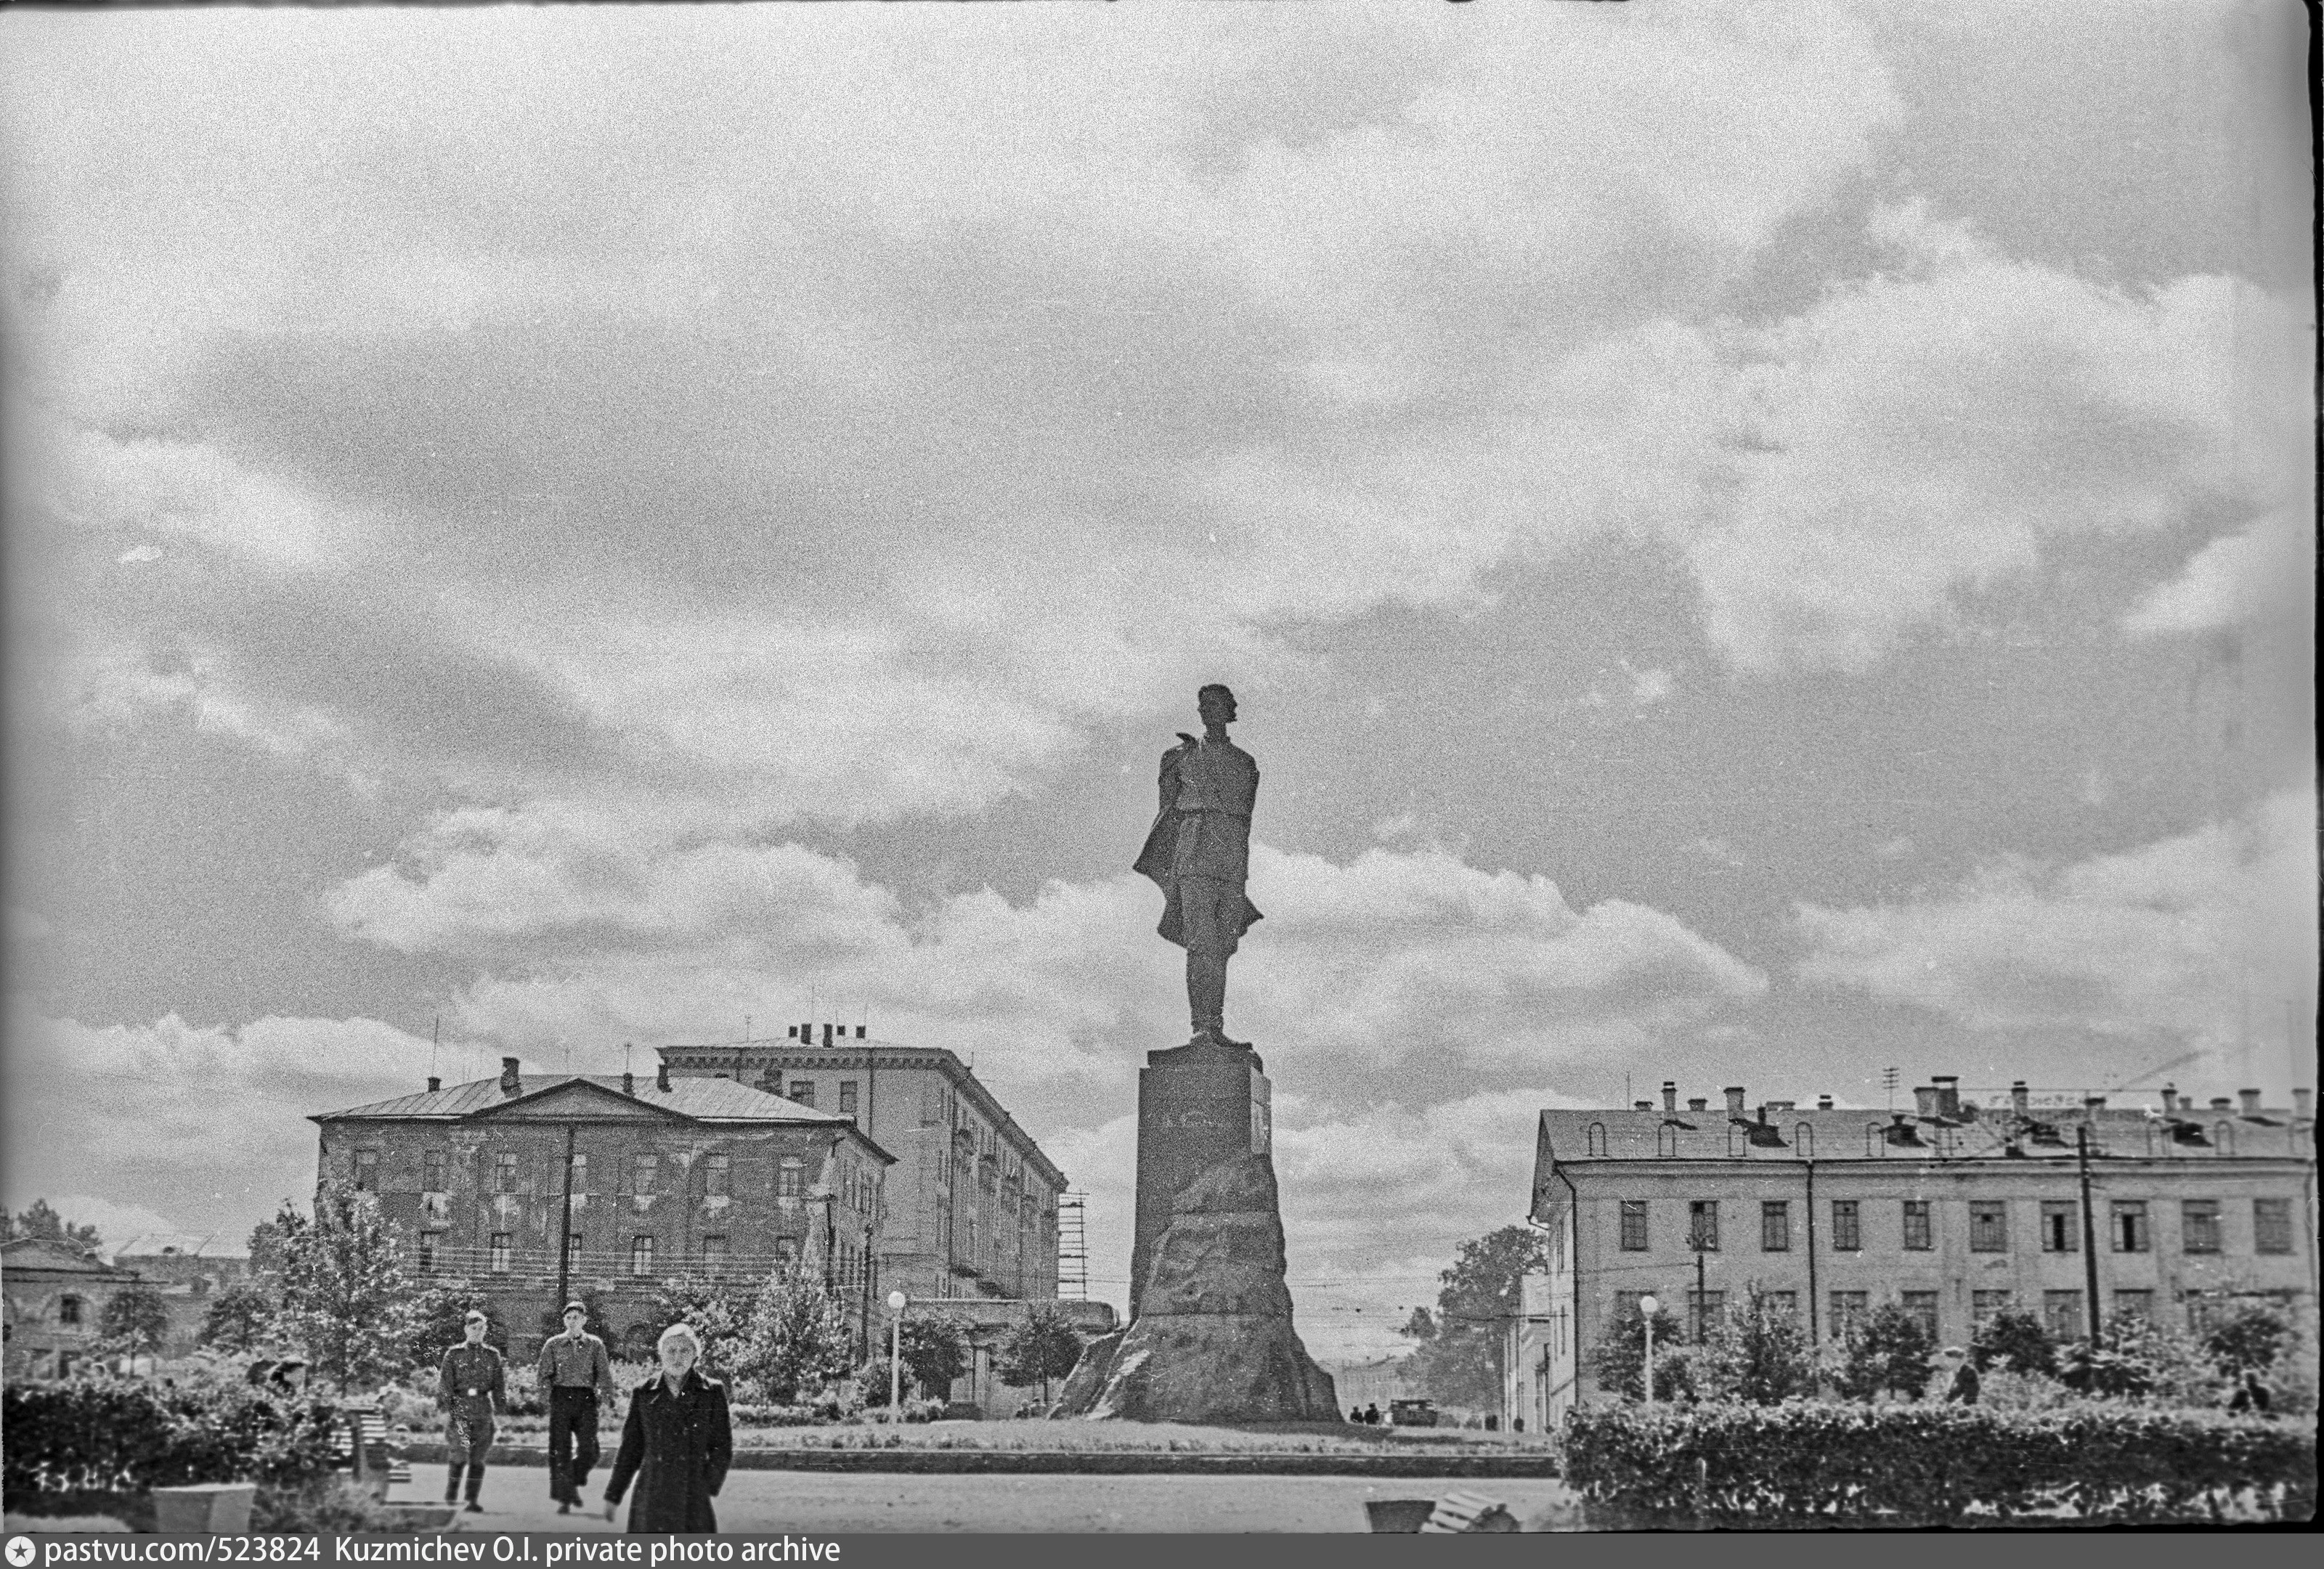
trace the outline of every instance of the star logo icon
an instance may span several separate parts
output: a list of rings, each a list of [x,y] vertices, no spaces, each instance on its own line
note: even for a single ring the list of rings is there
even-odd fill
[[[29,1537],[23,1536],[11,1537],[5,1546],[6,1562],[15,1569],[24,1569],[32,1564],[36,1555],[35,1546]]]

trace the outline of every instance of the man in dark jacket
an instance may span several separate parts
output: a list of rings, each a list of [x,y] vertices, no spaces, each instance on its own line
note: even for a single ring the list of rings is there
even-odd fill
[[[582,1501],[582,1490],[600,1456],[597,1419],[601,1401],[608,1406],[617,1398],[604,1342],[586,1331],[587,1310],[582,1302],[568,1303],[563,1312],[564,1333],[544,1340],[537,1368],[538,1386],[549,1405],[549,1462],[551,1491],[562,1515]]]
[[[1947,1403],[1977,1404],[1981,1395],[1981,1381],[1972,1361],[1966,1352],[1956,1346],[1943,1352],[1943,1358],[1953,1364],[1953,1372],[1943,1399]]]
[[[718,1529],[712,1500],[721,1490],[732,1459],[733,1444],[726,1393],[720,1381],[704,1378],[693,1366],[700,1353],[699,1340],[689,1326],[680,1322],[664,1330],[658,1347],[660,1372],[634,1391],[605,1495],[605,1516],[610,1521],[633,1477],[639,1489],[631,1507],[628,1528],[632,1534],[712,1533]]]
[[[489,1321],[483,1311],[470,1311],[464,1322],[465,1342],[447,1350],[439,1368],[438,1402],[447,1414],[446,1435],[447,1473],[445,1502],[456,1502],[465,1463],[466,1511],[481,1512],[480,1494],[495,1429],[494,1416],[506,1407],[504,1366],[498,1352],[484,1342]]]

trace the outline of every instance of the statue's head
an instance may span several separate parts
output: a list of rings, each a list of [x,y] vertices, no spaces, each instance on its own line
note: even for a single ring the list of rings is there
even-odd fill
[[[1223,725],[1235,721],[1237,708],[1235,698],[1228,687],[1219,684],[1210,684],[1201,688],[1198,693],[1198,712],[1205,725],[1215,724]]]

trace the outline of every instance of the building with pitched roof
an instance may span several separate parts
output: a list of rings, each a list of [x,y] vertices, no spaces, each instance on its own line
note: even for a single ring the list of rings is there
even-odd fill
[[[516,1355],[530,1355],[565,1298],[591,1292],[618,1338],[617,1354],[647,1355],[659,1326],[648,1309],[663,1280],[681,1275],[755,1285],[783,1268],[821,1278],[838,1293],[860,1337],[877,1321],[872,1295],[885,1173],[895,1159],[848,1117],[805,1106],[729,1078],[672,1076],[666,1065],[653,1077],[521,1074],[518,1059],[505,1057],[500,1078],[446,1087],[431,1077],[425,1092],[312,1116],[319,1129],[318,1175],[376,1195],[383,1215],[407,1238],[420,1278],[467,1278],[494,1292]]]
[[[834,1023],[789,1025],[787,1040],[665,1046],[659,1052],[674,1081],[724,1078],[850,1118],[898,1159],[888,1182],[888,1208],[879,1244],[877,1296],[899,1289],[912,1298],[1055,1299],[1058,1282],[1058,1204],[1066,1179],[967,1065],[950,1051],[872,1041],[867,1029]]]
[[[243,1243],[212,1234],[149,1233],[141,1234],[111,1252],[112,1263],[134,1271],[161,1297],[169,1313],[170,1328],[162,1347],[163,1355],[182,1355],[195,1347],[212,1303],[225,1290],[250,1280],[250,1258]]]
[[[1539,1430],[1599,1394],[1591,1353],[1619,1314],[1649,1293],[1678,1313],[1692,1336],[1710,1317],[1756,1290],[1799,1315],[1820,1344],[1843,1336],[1850,1321],[1889,1301],[1918,1316],[1939,1343],[1966,1344],[1982,1319],[2005,1308],[2038,1314],[2058,1338],[2079,1338],[2112,1313],[2150,1314],[2200,1330],[2215,1314],[2249,1301],[2279,1305],[2314,1332],[2317,1298],[2313,1091],[2295,1090],[2292,1108],[2265,1107],[2255,1088],[2199,1106],[2167,1088],[2155,1106],[2110,1107],[2103,1097],[2035,1097],[2024,1085],[1969,1094],[1942,1076],[1916,1090],[1914,1111],[1868,1111],[1774,1099],[1748,1110],[1742,1087],[1679,1105],[1675,1083],[1626,1109],[1545,1111],[1540,1115],[1529,1218],[1546,1235],[1548,1271],[1526,1278],[1505,1347],[1505,1414]]]
[[[101,1336],[100,1323],[106,1304],[118,1292],[143,1285],[137,1271],[115,1266],[78,1244],[47,1238],[20,1238],[0,1244],[0,1355],[7,1373],[61,1377],[91,1353]]]

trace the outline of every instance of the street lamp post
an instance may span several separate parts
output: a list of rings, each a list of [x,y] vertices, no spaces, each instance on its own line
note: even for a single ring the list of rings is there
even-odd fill
[[[900,1401],[900,1329],[902,1314],[908,1301],[906,1294],[899,1289],[891,1292],[887,1299],[892,1314],[890,1372],[891,1381],[890,1420],[901,1420]]]
[[[1653,1349],[1653,1321],[1660,1305],[1654,1296],[1646,1295],[1640,1298],[1639,1305],[1644,1332],[1644,1403],[1649,1409],[1654,1404]]]

